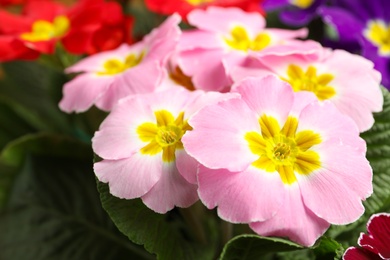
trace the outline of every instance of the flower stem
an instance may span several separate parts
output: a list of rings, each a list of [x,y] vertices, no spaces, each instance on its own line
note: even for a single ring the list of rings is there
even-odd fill
[[[229,222],[221,220],[221,233],[222,231],[221,238],[222,246],[224,246],[233,236],[233,224]]]
[[[202,204],[197,203],[192,206],[188,208],[179,208],[180,213],[184,219],[187,225],[189,226],[197,241],[202,244],[206,244],[207,240],[204,228],[202,224],[203,215],[202,212],[204,209]]]

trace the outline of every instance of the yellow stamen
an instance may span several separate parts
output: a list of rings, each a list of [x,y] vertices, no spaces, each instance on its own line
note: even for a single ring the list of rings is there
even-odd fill
[[[302,91],[311,91],[316,95],[319,100],[325,100],[330,98],[334,96],[336,92],[333,87],[327,85],[334,79],[334,75],[328,73],[317,75],[317,69],[313,66],[309,66],[305,72],[300,66],[294,64],[290,64],[287,70],[287,74],[288,78],[281,77],[281,79],[289,83],[292,87],[295,92]]]
[[[313,4],[314,0],[290,0],[290,2],[291,4],[296,6],[302,9],[305,9],[309,7]]]
[[[240,26],[235,26],[231,31],[231,35],[230,33],[229,38],[224,39],[226,44],[230,47],[237,50],[246,51],[250,50],[257,51],[261,50],[268,46],[269,45],[271,41],[271,37],[267,34],[265,33],[261,33],[255,36],[254,39],[251,39],[246,30],[246,29]]]
[[[156,123],[148,122],[144,123],[138,126],[137,133],[141,141],[149,143],[140,149],[141,154],[148,155],[155,155],[162,152],[162,158],[164,162],[171,162],[175,160],[175,151],[178,149],[183,149],[183,145],[181,139],[185,132],[192,129],[184,119],[184,112],[182,112],[175,118],[169,111],[165,110],[160,110],[155,112]]]
[[[364,36],[374,45],[378,47],[378,52],[383,56],[390,56],[390,24],[386,24],[386,23],[380,20],[373,20],[375,21],[370,21],[367,25],[367,27],[364,32]]]
[[[27,32],[20,35],[21,39],[32,42],[45,41],[50,40],[54,38],[60,38],[65,35],[68,31],[70,27],[70,23],[69,19],[65,16],[58,16],[51,22],[44,20],[38,20],[33,23],[32,26],[31,32]]]
[[[185,1],[194,6],[195,6],[199,5],[213,2],[215,0],[187,0]]]
[[[125,71],[130,68],[137,66],[142,60],[144,56],[144,52],[141,53],[141,54],[137,56],[136,54],[130,54],[126,57],[124,61],[117,59],[110,59],[103,63],[103,70],[97,73],[99,75],[113,75],[121,73]]]
[[[268,172],[278,172],[283,183],[289,185],[295,183],[297,179],[295,174],[301,174],[306,175],[310,174],[315,170],[321,167],[320,158],[317,152],[309,149],[322,142],[319,134],[309,130],[307,130],[296,133],[298,126],[298,120],[294,117],[289,116],[281,130],[277,120],[271,116],[264,115],[260,117],[259,122],[261,129],[261,134],[256,132],[247,132],[244,137],[247,142],[251,152],[259,156],[257,160],[252,163],[253,166],[264,170]]]

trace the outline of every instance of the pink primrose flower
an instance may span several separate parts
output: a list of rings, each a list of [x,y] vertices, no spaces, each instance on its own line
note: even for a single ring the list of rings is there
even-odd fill
[[[390,213],[379,213],[371,216],[367,224],[367,228],[368,234],[361,233],[358,240],[358,244],[361,248],[350,247],[346,250],[344,254],[343,259],[348,260],[365,260],[386,259],[390,259]]]
[[[150,208],[159,213],[165,213],[175,206],[182,207],[188,207],[198,200],[197,189],[196,172],[198,163],[185,152],[180,138],[191,128],[187,122],[192,115],[206,104],[212,104],[225,99],[236,96],[236,94],[223,94],[215,92],[206,93],[202,91],[190,91],[180,88],[148,94],[133,95],[119,101],[109,114],[93,137],[92,144],[94,152],[104,160],[94,164],[94,171],[99,180],[109,184],[110,193],[116,197],[128,199],[140,198]]]
[[[179,43],[180,57],[181,67],[184,73],[192,78],[195,85],[204,90],[223,91],[228,90],[232,82],[228,75],[230,70],[234,67],[244,62],[252,55],[265,55],[279,53],[290,53],[296,51],[302,51],[306,52],[308,48],[301,48],[297,41],[292,38],[301,37],[306,37],[307,33],[306,29],[295,30],[271,29],[265,29],[265,20],[259,13],[247,13],[240,9],[236,8],[209,7],[207,10],[194,10],[188,16],[189,23],[198,29],[186,31],[182,36]],[[313,42],[311,48],[315,48],[319,45]]]
[[[166,62],[167,58],[170,54],[176,48],[181,32],[178,26],[181,17],[177,15],[172,15],[165,22],[155,29],[140,42],[130,45],[124,44],[114,50],[99,53],[88,57],[68,68],[66,72],[70,73],[77,72],[83,72],[74,79],[64,85],[63,93],[63,97],[59,104],[62,111],[69,112],[82,112],[87,110],[94,104],[100,109],[110,111],[115,104],[120,99],[129,95],[141,93],[149,93],[154,91],[160,82],[163,74],[162,69]]]
[[[253,62],[247,66],[241,66],[236,68],[232,73],[232,77],[234,81],[238,81],[247,77],[261,77],[272,74],[289,83],[295,92],[302,91],[306,91],[314,93],[317,98],[321,101],[327,100],[331,102],[343,113],[349,116],[354,120],[358,127],[360,132],[368,130],[374,123],[373,112],[378,112],[382,110],[383,102],[383,96],[380,89],[380,85],[381,77],[378,71],[374,70],[372,62],[360,56],[352,54],[342,50],[332,50],[324,48],[319,51],[317,55],[312,54],[296,54],[281,56],[269,56],[259,58],[257,63]]]
[[[353,121],[348,117],[340,113],[331,102],[318,102],[313,95],[306,92],[293,92],[290,85],[273,76],[262,78],[250,78],[243,80],[235,90],[242,96],[205,107],[190,119],[189,123],[193,130],[186,133],[182,139],[185,150],[201,164],[198,172],[199,198],[209,209],[217,207],[218,214],[222,219],[234,223],[249,223],[251,228],[260,235],[286,237],[305,246],[312,246],[317,238],[323,234],[330,224],[346,224],[357,220],[365,210],[361,202],[372,193],[372,170],[365,156],[366,145]]]

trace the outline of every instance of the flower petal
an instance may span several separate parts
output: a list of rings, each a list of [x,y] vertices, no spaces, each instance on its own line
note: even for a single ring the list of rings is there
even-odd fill
[[[250,227],[258,234],[264,236],[274,236],[287,237],[293,241],[306,246],[312,246],[315,242],[326,230],[330,224],[324,220],[318,217],[309,210],[304,204],[302,200],[299,188],[296,184],[287,188],[286,189],[286,194],[284,203],[275,216],[270,219],[263,222],[256,222],[250,223]]]
[[[162,164],[161,155],[151,156],[144,156],[139,154],[135,154],[129,158],[118,160],[104,160],[94,164],[94,170],[97,177],[101,182],[109,183],[110,193],[115,196],[121,198],[132,199],[140,197],[147,193],[158,181],[161,177],[162,173]]]
[[[59,104],[61,110],[69,113],[72,112],[83,112],[89,109],[96,101],[99,97],[105,94],[114,80],[114,77],[99,76],[92,73],[86,73],[78,76],[74,79],[66,83],[63,88],[63,97]]]
[[[185,149],[188,153],[202,164],[210,168],[224,168],[233,171],[245,170],[258,156],[252,153],[244,137],[247,132],[260,131],[256,116],[241,99],[236,98],[221,102],[216,105],[207,106],[201,110],[189,120],[189,124],[193,127],[193,131],[188,131],[182,138]]]
[[[315,172],[308,175],[297,175],[298,182],[300,187],[304,204],[316,215],[332,224],[347,224],[356,221],[364,212],[364,208],[361,199],[349,185],[349,183],[344,182],[342,178],[339,177],[337,172],[333,172],[326,169],[320,169]]]
[[[367,230],[369,234],[367,235],[362,232],[357,243],[364,248],[379,255],[382,259],[390,259],[390,213],[379,213],[373,215],[369,220],[367,224]]]
[[[263,221],[269,219],[274,216],[281,207],[284,202],[285,192],[284,186],[277,172],[270,173],[258,169],[254,167],[250,167],[242,172],[230,172],[224,169],[214,170],[200,166],[198,175],[199,187],[199,196],[203,203],[210,209],[218,206],[218,215],[225,220],[234,223],[247,223],[257,221]]]
[[[283,126],[292,107],[294,98],[293,93],[290,86],[284,82],[273,76],[268,76],[263,78],[249,78],[242,81],[239,84],[236,88],[236,91],[242,95],[242,97],[251,109],[257,113],[259,117],[265,114],[273,117],[277,119],[279,123],[279,126]]]
[[[192,184],[187,182],[179,173],[174,163],[163,163],[162,168],[162,172],[161,177],[155,185],[146,194],[141,197],[142,200],[148,207],[157,212],[163,214],[172,209],[176,206],[181,207],[189,207],[198,200],[197,185]]]

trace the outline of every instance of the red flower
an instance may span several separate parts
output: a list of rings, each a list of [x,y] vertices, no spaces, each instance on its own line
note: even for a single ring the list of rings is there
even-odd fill
[[[379,213],[373,215],[369,220],[367,224],[367,228],[368,234],[361,233],[359,238],[358,243],[361,248],[350,247],[346,251],[342,259],[349,260],[365,260],[386,259],[390,259],[390,213]]]
[[[27,0],[0,0],[0,6],[2,6],[15,5],[24,3]]]
[[[161,14],[168,15],[172,14],[176,12],[180,14],[184,20],[185,20],[188,13],[194,9],[200,8],[203,9],[207,8],[209,6],[234,7],[238,7],[246,11],[251,12],[259,12],[265,14],[260,5],[262,1],[256,0],[145,0],[147,7],[152,11]]]
[[[15,15],[0,9],[0,20],[2,21],[0,25],[0,61],[5,61],[17,59],[34,59],[38,57],[40,53],[44,53],[49,54],[54,53],[57,42],[61,42],[65,49],[74,54],[94,53],[100,51],[112,49],[118,47],[122,42],[132,43],[129,37],[131,21],[123,15],[122,10],[119,4],[115,2],[104,2],[104,0],[82,0],[74,6],[68,7],[52,1],[46,0],[33,0],[26,3],[21,15]]]

